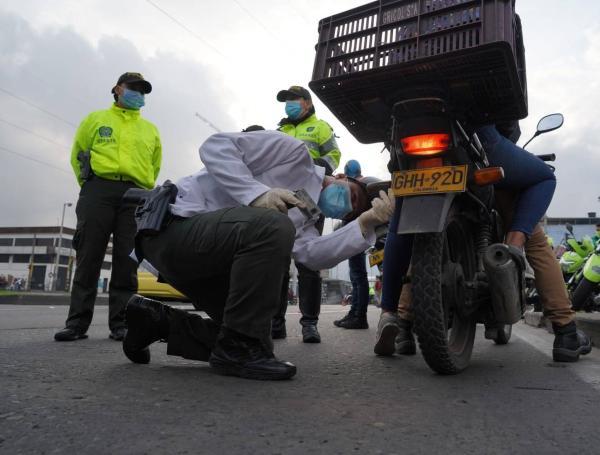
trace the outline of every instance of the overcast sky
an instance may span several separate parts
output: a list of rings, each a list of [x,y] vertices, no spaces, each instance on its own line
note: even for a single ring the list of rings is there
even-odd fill
[[[359,0],[304,0],[298,3],[285,0],[223,0],[217,1],[151,0],[114,1],[110,0],[4,0],[0,5],[0,226],[13,226],[57,224],[64,201],[76,202],[78,188],[69,166],[70,147],[76,126],[89,112],[111,106],[110,90],[120,73],[140,70],[154,86],[142,114],[158,126],[163,140],[163,166],[158,180],[175,180],[199,169],[198,147],[214,130],[194,115],[196,111],[223,130],[236,131],[254,122],[273,128],[283,115],[283,105],[275,101],[276,91],[294,84],[307,85],[311,75],[319,19],[365,3]],[[600,93],[600,2],[588,0],[517,0],[517,9],[523,18],[528,72],[530,117],[522,122],[523,142],[534,132],[538,118],[547,113],[562,112],[566,117],[564,128],[537,139],[529,148],[534,153],[557,153],[558,190],[548,213],[552,216],[585,216],[588,211],[600,211],[600,142],[598,138]],[[387,153],[381,154],[381,143],[367,146],[358,143],[317,100],[317,115],[333,124],[343,156],[342,163],[352,158],[360,160],[365,174],[386,178]],[[66,226],[75,226],[74,208],[67,209]]]

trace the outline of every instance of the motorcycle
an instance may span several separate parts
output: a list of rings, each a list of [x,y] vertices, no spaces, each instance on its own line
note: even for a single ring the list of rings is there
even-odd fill
[[[399,170],[393,176],[392,187],[396,196],[404,199],[397,233],[414,235],[412,258],[412,288],[415,330],[423,356],[433,370],[442,374],[456,374],[467,367],[471,357],[477,322],[485,325],[485,337],[499,344],[507,343],[511,335],[511,326],[523,317],[526,302],[525,263],[503,242],[504,232],[502,220],[496,208],[494,186],[504,175],[502,168],[490,168],[486,153],[475,133],[468,132],[468,126],[453,115],[443,99],[417,98],[399,101],[394,105],[392,136],[388,146]],[[541,119],[534,137],[559,128],[563,122],[562,114],[554,114]],[[554,160],[554,155],[542,155],[541,160]]]
[[[565,250],[560,257],[559,261],[568,292],[572,295],[584,276],[584,267],[588,259],[594,251],[593,240],[588,236],[583,236],[581,241],[577,241],[574,235],[572,226],[568,223],[566,226],[567,231],[561,244]]]
[[[572,308],[577,311],[583,309],[592,310],[600,304],[600,241],[593,254],[589,256],[582,270],[582,275],[576,287],[572,293]]]

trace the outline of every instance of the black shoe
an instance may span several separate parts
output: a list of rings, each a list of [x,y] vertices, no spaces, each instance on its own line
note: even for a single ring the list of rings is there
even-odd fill
[[[369,327],[366,316],[353,316],[349,318],[340,322],[339,327],[347,329],[368,329]]]
[[[576,362],[580,355],[590,354],[592,347],[591,339],[586,334],[578,330],[574,321],[564,326],[553,325],[555,337],[553,348],[553,360],[556,362]]]
[[[283,339],[287,338],[286,323],[285,319],[274,318],[272,321],[271,331],[271,335],[272,339]]]
[[[215,369],[217,373],[249,379],[264,380],[280,380],[292,378],[296,373],[296,367],[288,362],[278,361],[268,347],[258,339],[251,338],[228,329],[223,328],[209,359],[210,366]]]
[[[152,343],[161,339],[167,340],[169,332],[169,321],[167,315],[170,308],[157,301],[151,300],[138,295],[133,295],[128,302],[126,308],[126,318],[128,329],[123,341],[123,350],[125,354],[132,362],[137,363],[146,364],[150,362],[150,353],[148,346]]]
[[[72,327],[67,327],[55,333],[54,337],[55,341],[74,341],[80,339],[85,339],[89,336],[84,332],[83,332],[76,328]]]
[[[318,332],[316,323],[314,324],[308,324],[302,326],[302,334],[304,343],[321,343],[321,338],[319,332]]]
[[[120,327],[116,329],[111,331],[109,335],[109,338],[116,341],[123,341],[127,333],[127,328],[125,327]]]
[[[339,327],[341,327],[341,323],[353,317],[354,315],[351,309],[349,311],[345,316],[338,320],[336,320],[332,323],[336,326]]]
[[[412,331],[412,322],[399,318],[398,322],[399,330],[397,335],[395,339],[395,353],[402,355],[416,355],[416,345],[414,337]]]

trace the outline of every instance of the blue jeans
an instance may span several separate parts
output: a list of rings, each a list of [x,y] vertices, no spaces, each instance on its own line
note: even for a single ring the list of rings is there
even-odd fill
[[[352,296],[351,313],[355,316],[361,317],[366,316],[369,302],[369,286],[366,265],[366,256],[364,252],[362,252],[348,259],[350,279],[352,284]]]
[[[513,220],[509,230],[522,232],[529,236],[546,211],[552,199],[556,183],[554,173],[544,162],[532,154],[524,150],[500,135],[495,126],[489,125],[477,129],[477,133],[488,155],[490,166],[502,166],[505,172],[505,179],[495,186],[500,189],[519,190],[519,195],[514,212]],[[402,287],[402,279],[407,273],[412,252],[413,235],[400,235],[396,233],[403,201],[398,198],[390,225],[384,251],[382,306],[383,311],[396,312]]]
[[[476,129],[476,132],[486,151],[491,166],[500,166],[504,169],[505,178],[495,186],[500,189],[518,190],[519,194],[514,211],[513,218],[509,231],[518,231],[530,236],[536,225],[546,213],[552,199],[556,185],[555,175],[548,165],[534,155],[519,147],[501,135],[493,124]]]

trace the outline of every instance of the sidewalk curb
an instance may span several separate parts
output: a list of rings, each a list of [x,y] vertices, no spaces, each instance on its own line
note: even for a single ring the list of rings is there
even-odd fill
[[[577,327],[585,332],[589,336],[591,337],[594,346],[600,346],[600,313],[576,313],[576,319]],[[524,320],[526,324],[537,328],[545,328],[549,333],[553,333],[551,322],[540,312],[535,312],[532,310],[527,310],[524,316]]]
[[[66,294],[56,294],[48,293],[44,294],[40,293],[33,294],[23,293],[24,294],[0,296],[0,305],[37,305],[60,306],[66,306],[70,305],[70,295]],[[98,295],[95,302],[96,305],[108,305],[108,296]]]

